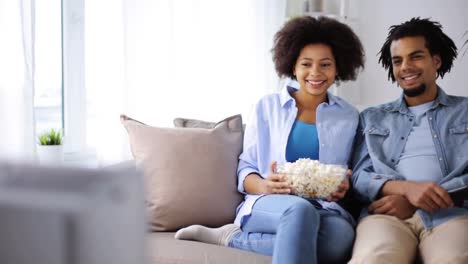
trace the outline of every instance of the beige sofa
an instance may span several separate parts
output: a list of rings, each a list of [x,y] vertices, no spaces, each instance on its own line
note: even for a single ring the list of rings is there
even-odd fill
[[[216,263],[223,264],[256,264],[271,263],[271,257],[257,254],[242,250],[192,241],[175,240],[173,232],[152,232],[148,234],[148,245],[147,252],[150,264],[212,264]]]
[[[271,257],[253,253],[247,251],[226,247],[214,245],[193,241],[178,240],[174,238],[174,232],[159,232],[149,231],[147,235],[147,247],[146,252],[148,256],[149,264],[223,264],[256,264],[271,263]],[[134,167],[135,165],[134,161],[126,161],[110,167],[108,169],[118,169]]]
[[[247,263],[271,263],[271,257],[236,249],[197,242],[176,240],[173,233],[181,228],[194,224],[217,227],[234,222],[236,208],[244,197],[237,190],[237,169],[238,157],[242,150],[243,134],[244,129],[241,116],[235,115],[215,123],[198,120],[179,118],[174,119],[175,127],[171,128],[150,126],[122,114],[121,121],[128,133],[130,145],[135,161],[129,161],[116,166],[137,166],[142,172],[144,177],[148,227],[148,245],[147,252],[151,263]]]

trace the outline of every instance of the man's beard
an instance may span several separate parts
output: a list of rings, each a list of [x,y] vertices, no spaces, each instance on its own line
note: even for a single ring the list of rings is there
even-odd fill
[[[420,95],[424,93],[426,89],[426,85],[425,84],[421,84],[421,85],[415,88],[408,89],[404,89],[403,87],[403,92],[405,96],[411,97],[415,97]]]

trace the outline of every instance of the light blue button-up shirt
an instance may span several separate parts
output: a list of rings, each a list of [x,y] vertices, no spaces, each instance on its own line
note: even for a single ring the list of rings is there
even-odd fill
[[[240,225],[244,216],[249,215],[255,202],[261,195],[253,195],[245,193],[244,181],[248,174],[255,173],[266,179],[270,173],[270,163],[277,160],[278,165],[286,163],[286,148],[289,136],[298,111],[295,100],[290,94],[298,90],[289,86],[279,93],[268,95],[262,98],[256,106],[252,121],[245,129],[243,151],[239,157],[238,174],[238,191],[246,194],[244,202],[238,208],[235,223]],[[340,98],[328,93],[328,102],[321,103],[316,110],[316,123],[320,147],[319,152],[319,161],[328,164],[348,165],[360,114],[355,108]],[[337,204],[333,202],[319,201],[323,207],[337,210],[352,223],[352,217]]]
[[[352,179],[355,190],[362,201],[369,203],[377,199],[380,191],[384,183],[390,180],[406,180],[405,176],[397,172],[396,166],[403,151],[408,137],[415,121],[415,116],[409,110],[402,95],[398,100],[375,107],[368,108],[361,113],[353,161],[353,174]],[[442,89],[438,88],[438,95],[432,106],[426,113],[428,120],[432,139],[436,151],[438,164],[444,177],[437,183],[448,191],[468,185],[468,97],[448,96]],[[418,208],[418,213],[421,217],[426,228],[430,229],[454,217],[468,214],[468,210],[465,202],[465,208],[456,207],[439,210],[433,213],[428,213]],[[366,208],[363,212],[364,217],[367,213]]]

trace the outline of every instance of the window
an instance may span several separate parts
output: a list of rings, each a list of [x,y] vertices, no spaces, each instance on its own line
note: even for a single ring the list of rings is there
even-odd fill
[[[36,124],[36,135],[52,128],[63,130],[63,125],[62,66],[62,43],[61,0],[50,0],[48,1],[37,1],[35,8],[35,44],[34,48],[35,72],[35,79],[34,108]]]
[[[35,42],[34,49],[35,71],[35,88],[34,103],[36,134],[53,128],[62,130],[65,136],[64,145],[67,159],[75,159],[82,154],[85,149],[86,136],[85,131],[86,109],[84,81],[84,0],[50,0],[46,1],[35,1],[35,22]]]
[[[98,155],[100,166],[129,157],[127,138],[118,120],[119,113],[129,114],[153,124],[170,126],[173,117],[184,116],[215,121],[224,116],[241,112],[247,115],[252,105],[264,92],[263,87],[276,88],[276,77],[271,66],[269,50],[273,33],[282,22],[283,8],[265,9],[266,3],[247,0],[230,2],[228,6],[217,1],[194,1],[188,6],[185,0],[143,1],[119,0],[86,1],[86,8],[83,0],[54,0],[58,7],[52,11],[49,1],[36,1],[38,17],[42,11],[47,17],[53,12],[62,16],[51,22],[57,29],[53,40],[49,38],[43,43],[61,43],[57,48],[47,47],[52,52],[61,51],[56,75],[49,78],[45,86],[58,81],[55,90],[46,95],[56,98],[53,112],[47,113],[37,104],[38,131],[41,127],[64,127],[65,160],[96,160]],[[221,98],[230,97],[229,104],[219,100],[210,100],[206,94]],[[246,11],[249,16],[237,21],[238,14]],[[229,16],[218,10],[230,9]],[[176,97],[180,100],[175,105],[170,99]],[[50,67],[46,59],[44,65],[38,67]],[[223,61],[219,61],[219,54],[223,54]],[[36,91],[38,98],[41,94],[38,87]],[[222,25],[212,21],[223,21]],[[238,39],[244,39],[240,45]],[[224,109],[219,112],[212,109]],[[183,72],[183,82],[180,77]]]

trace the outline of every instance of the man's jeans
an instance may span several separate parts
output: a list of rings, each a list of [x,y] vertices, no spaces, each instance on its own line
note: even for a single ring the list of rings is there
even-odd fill
[[[230,247],[252,251],[260,254],[273,256],[273,263],[345,263],[350,256],[355,234],[353,226],[336,212],[324,210],[318,203],[313,200],[309,201],[300,197],[289,195],[267,195],[259,199],[253,207],[251,216],[242,223],[242,232],[234,235],[229,244]]]

